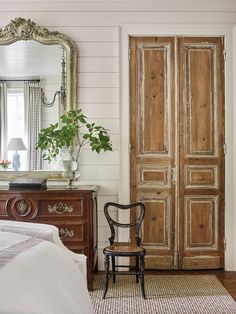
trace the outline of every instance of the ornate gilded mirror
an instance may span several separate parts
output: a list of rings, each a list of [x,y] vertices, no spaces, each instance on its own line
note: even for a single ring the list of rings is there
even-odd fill
[[[36,144],[38,131],[42,128],[49,126],[52,123],[58,122],[61,114],[70,110],[76,108],[77,98],[77,49],[75,43],[66,35],[56,31],[52,31],[38,25],[33,21],[18,17],[13,20],[4,28],[0,30],[0,160],[6,159],[11,161],[14,150],[19,151],[25,161],[21,163],[21,167],[8,167],[7,172],[1,171],[0,178],[9,177],[15,172],[24,171],[33,171],[38,173],[41,171],[47,171],[52,174],[56,171],[61,170],[57,164],[49,165],[42,160],[40,153],[34,149]]]

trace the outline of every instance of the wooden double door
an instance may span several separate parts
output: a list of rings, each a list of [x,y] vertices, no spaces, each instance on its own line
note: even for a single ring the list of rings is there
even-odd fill
[[[130,180],[131,202],[142,201],[147,207],[142,229],[142,245],[146,248],[147,252],[145,263],[147,269],[215,269],[224,267],[224,151],[225,147],[224,126],[224,39],[220,37],[130,37]]]

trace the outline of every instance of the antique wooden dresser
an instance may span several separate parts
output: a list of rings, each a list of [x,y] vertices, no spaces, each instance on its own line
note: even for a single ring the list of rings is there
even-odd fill
[[[64,244],[71,250],[77,253],[83,253],[88,257],[87,262],[87,269],[88,289],[93,290],[93,273],[97,266],[97,196],[98,186],[81,186],[76,188],[68,189],[59,186],[49,187],[46,189],[37,190],[33,189],[8,189],[8,187],[0,187],[0,219],[16,220],[50,224],[57,226],[59,230],[60,237]]]

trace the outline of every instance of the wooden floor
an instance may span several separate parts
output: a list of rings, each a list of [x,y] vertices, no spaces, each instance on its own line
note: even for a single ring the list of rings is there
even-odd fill
[[[182,271],[178,270],[174,271],[153,271],[147,270],[146,269],[145,274],[170,274],[174,275],[183,274],[213,274],[217,276],[217,277],[223,285],[228,291],[234,299],[236,302],[236,272],[227,271],[221,270],[203,270],[195,271],[197,270],[187,271]]]

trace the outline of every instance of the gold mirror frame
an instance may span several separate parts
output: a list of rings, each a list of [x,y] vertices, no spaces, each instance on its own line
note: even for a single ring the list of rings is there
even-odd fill
[[[18,17],[13,20],[4,28],[0,29],[0,46],[4,46],[12,44],[15,42],[23,40],[23,41],[32,40],[36,41],[45,45],[60,45],[64,47],[66,54],[65,53],[66,59],[66,111],[72,110],[76,108],[77,100],[77,77],[78,57],[77,48],[74,42],[68,36],[57,31],[50,31],[46,28],[40,26],[28,18],[28,20]],[[21,172],[13,171],[9,172],[5,171],[0,171],[0,180],[8,180],[13,178],[17,176],[26,175],[41,176],[39,177],[45,176],[53,179],[62,178],[61,171],[40,171],[19,171]]]

